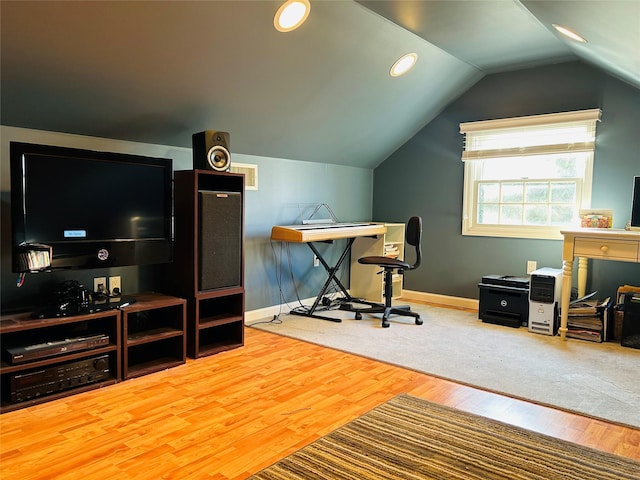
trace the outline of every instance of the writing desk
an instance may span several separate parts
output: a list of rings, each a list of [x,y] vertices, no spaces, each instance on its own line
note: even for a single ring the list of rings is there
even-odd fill
[[[559,331],[562,340],[566,340],[568,313],[572,283],[572,272],[575,257],[579,257],[578,270],[578,286],[579,294],[583,295],[585,291],[588,258],[597,259],[640,263],[640,231],[630,231],[618,229],[612,229],[581,228],[561,231],[564,238],[562,254],[563,262],[563,270],[561,300],[561,315]]]
[[[328,278],[318,294],[314,303],[308,311],[291,310],[290,314],[306,316],[339,323],[341,319],[318,315],[315,312],[328,288],[332,282],[336,284],[344,296],[345,302],[354,300],[337,277],[338,270],[350,252],[355,238],[365,236],[374,236],[386,233],[386,227],[384,223],[366,222],[360,223],[344,223],[305,225],[277,226],[272,227],[271,239],[288,242],[301,243],[306,243],[316,256],[327,272]],[[332,242],[338,239],[346,239],[347,243],[335,265],[330,266],[323,257],[314,244],[314,242]]]

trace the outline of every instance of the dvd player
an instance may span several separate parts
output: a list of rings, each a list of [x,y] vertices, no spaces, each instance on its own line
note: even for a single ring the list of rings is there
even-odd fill
[[[9,347],[5,348],[7,355],[7,360],[12,364],[19,364],[47,357],[69,353],[75,351],[97,348],[109,344],[109,336],[104,334],[97,334],[84,337],[78,337],[24,346]]]

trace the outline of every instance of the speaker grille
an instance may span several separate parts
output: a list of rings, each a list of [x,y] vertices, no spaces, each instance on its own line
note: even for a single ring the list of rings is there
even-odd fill
[[[199,199],[199,291],[237,286],[241,286],[242,266],[242,203],[241,194],[237,192],[205,191],[198,191]]]

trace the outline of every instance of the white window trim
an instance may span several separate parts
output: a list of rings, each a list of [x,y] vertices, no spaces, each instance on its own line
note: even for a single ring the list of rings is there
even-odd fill
[[[485,159],[514,156],[537,155],[544,153],[563,151],[590,151],[591,154],[587,156],[584,179],[582,183],[579,208],[591,208],[591,202],[595,141],[578,144],[554,145],[547,147],[530,147],[523,149],[507,149],[499,151],[493,150],[463,152],[462,159],[464,163],[464,177],[462,223],[462,235],[469,236],[483,236],[517,238],[562,240],[564,236],[559,232],[569,226],[540,226],[518,225],[481,225],[476,222],[475,211],[477,194],[475,188],[482,162],[476,161]],[[578,121],[600,121],[601,112],[598,108],[576,112],[566,112],[562,113],[464,123],[460,123],[460,132],[464,134],[468,132],[515,127],[524,127],[552,123],[560,123]]]

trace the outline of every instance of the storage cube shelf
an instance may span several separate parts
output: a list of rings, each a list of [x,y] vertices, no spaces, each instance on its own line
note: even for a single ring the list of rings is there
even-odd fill
[[[244,290],[239,287],[198,294],[190,302],[190,310],[189,317],[195,320],[188,323],[188,353],[190,357],[196,358],[235,348],[244,344]]]
[[[405,223],[385,223],[387,230],[385,234],[375,237],[359,237],[353,242],[351,253],[351,264],[350,293],[353,297],[375,302],[384,303],[384,276],[378,274],[382,268],[375,266],[358,264],[358,258],[366,256],[394,256],[404,260],[405,230]],[[403,284],[403,275],[393,274],[393,299],[402,296]]]
[[[137,302],[122,308],[123,349],[123,378],[127,379],[143,375],[182,364],[186,359],[186,300],[180,298],[156,294],[144,294],[135,296]]]

